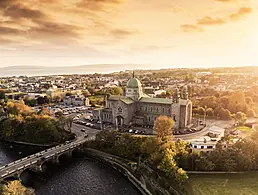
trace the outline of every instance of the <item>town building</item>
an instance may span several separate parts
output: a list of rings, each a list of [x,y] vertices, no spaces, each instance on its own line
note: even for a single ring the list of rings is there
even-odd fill
[[[70,95],[72,96],[68,96],[64,97],[63,101],[64,105],[69,106],[73,105],[74,106],[89,106],[89,99],[87,98],[82,97],[75,95]]]
[[[206,152],[210,152],[214,150],[215,149],[218,142],[219,141],[220,141],[223,136],[224,138],[224,135],[225,129],[217,126],[211,126],[208,130],[206,136],[201,137],[198,139],[191,141],[192,149],[193,151]]]
[[[174,94],[172,98],[152,98],[145,94],[143,91],[141,83],[138,79],[133,76],[127,83],[125,91],[125,96],[118,96],[112,95],[105,98],[105,108],[94,110],[93,113],[94,119],[99,120],[102,122],[111,123],[117,127],[121,127],[135,125],[144,125],[153,126],[154,122],[157,117],[161,115],[165,115],[173,118],[175,122],[174,129],[184,129],[192,124],[192,102],[188,99],[188,95],[187,86],[183,87],[181,94],[178,88],[175,89]]]

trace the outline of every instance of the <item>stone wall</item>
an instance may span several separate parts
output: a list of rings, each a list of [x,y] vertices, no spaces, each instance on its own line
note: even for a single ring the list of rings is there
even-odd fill
[[[115,169],[124,174],[133,185],[138,188],[139,191],[144,195],[181,195],[177,191],[172,188],[165,179],[159,176],[153,172],[153,170],[148,167],[144,165],[141,165],[139,170],[135,172],[131,169],[125,161],[125,159],[122,159],[116,156],[99,151],[94,149],[86,148],[84,150],[86,154],[92,158],[110,166],[111,166]],[[166,188],[160,186],[161,183],[167,186],[166,187]]]

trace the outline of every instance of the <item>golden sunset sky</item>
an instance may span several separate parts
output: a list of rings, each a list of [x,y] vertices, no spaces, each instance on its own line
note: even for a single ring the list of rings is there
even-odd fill
[[[22,65],[67,66],[108,63],[122,63],[153,64],[156,68],[175,67],[198,67],[258,65],[258,15],[257,11],[258,5],[258,0],[0,0],[0,67]]]

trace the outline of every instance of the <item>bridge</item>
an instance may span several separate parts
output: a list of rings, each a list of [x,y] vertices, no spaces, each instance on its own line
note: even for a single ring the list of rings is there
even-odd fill
[[[64,143],[56,146],[26,157],[15,161],[0,167],[0,181],[1,181],[9,177],[16,177],[20,178],[21,173],[27,169],[38,172],[42,172],[42,166],[44,162],[48,162],[59,163],[59,157],[64,154],[67,155],[72,156],[72,152],[77,149],[81,147],[84,143],[90,140],[94,140],[96,136],[92,135],[94,136],[87,136],[89,137],[81,136],[76,138],[78,139],[71,141],[67,141]]]

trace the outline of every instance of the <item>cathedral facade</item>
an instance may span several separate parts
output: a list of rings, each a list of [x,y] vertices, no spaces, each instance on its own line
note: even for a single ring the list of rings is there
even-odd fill
[[[99,120],[105,123],[112,123],[117,127],[121,126],[140,125],[146,125],[153,126],[156,118],[161,115],[165,115],[171,117],[175,122],[174,130],[184,129],[192,123],[192,102],[188,98],[188,94],[186,85],[182,90],[181,93],[177,87],[174,91],[173,98],[154,98],[150,97],[144,93],[142,87],[141,83],[138,79],[133,77],[127,83],[125,91],[125,96],[116,96],[112,95],[105,98],[105,108],[98,109],[93,111],[94,119]]]

